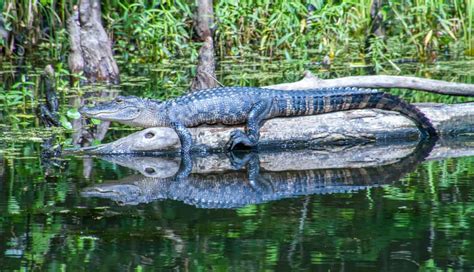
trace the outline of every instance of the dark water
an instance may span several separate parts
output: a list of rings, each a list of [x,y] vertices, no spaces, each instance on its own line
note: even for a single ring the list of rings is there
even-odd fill
[[[30,269],[69,270],[139,270],[143,269],[212,270],[339,270],[358,271],[377,270],[414,271],[420,269],[474,269],[474,156],[439,160],[432,154],[428,161],[419,162],[426,154],[417,155],[411,143],[397,146],[360,147],[348,152],[346,156],[392,153],[364,162],[319,151],[298,153],[296,158],[283,154],[287,160],[282,160],[279,152],[259,155],[262,179],[250,184],[246,170],[232,170],[227,158],[216,154],[211,160],[221,162],[220,168],[199,169],[187,179],[179,180],[169,178],[168,169],[180,166],[177,158],[86,158],[68,157],[62,170],[50,171],[48,177],[41,169],[39,160],[36,156],[3,159],[1,172],[0,263],[3,270]],[[473,154],[474,143],[472,138],[444,148],[437,146],[434,150],[453,150],[459,154]],[[103,188],[99,192],[113,199],[90,197],[91,188]],[[161,172],[141,171],[153,166],[166,172],[160,177]],[[113,190],[121,190],[122,195],[112,194]],[[288,198],[291,191],[301,193]],[[194,158],[205,162],[207,158]],[[321,155],[327,159],[322,164]]]
[[[88,158],[69,156],[46,169],[39,156],[41,151],[40,142],[56,133],[58,142],[69,142],[70,132],[55,129],[43,130],[34,116],[34,99],[38,92],[40,66],[28,64],[19,70],[15,65],[3,67],[0,76],[4,84],[0,92],[0,270],[122,270],[259,271],[263,270],[360,271],[471,270],[474,266],[474,139],[456,139],[437,144],[433,154],[419,154],[413,143],[395,143],[373,146],[351,147],[256,154],[261,170],[233,169],[228,155],[216,155],[195,158],[195,172],[178,181],[173,174],[179,170],[180,158]],[[254,86],[296,80],[306,68],[323,78],[366,73],[364,69],[343,67],[328,71],[317,70],[311,61],[285,63],[262,61],[247,62],[229,60],[220,62],[218,78],[223,84]],[[177,95],[186,89],[193,65],[180,63],[138,67],[122,63],[123,85],[108,90],[153,97],[168,97]],[[441,62],[431,65],[408,65],[402,67],[403,73],[473,84],[472,59],[455,62]],[[465,102],[470,99],[445,97],[418,92],[391,90],[409,101]],[[88,89],[69,88],[59,85],[62,117],[70,119],[68,101],[78,93],[88,93]],[[105,141],[125,135],[129,129],[113,125]]]

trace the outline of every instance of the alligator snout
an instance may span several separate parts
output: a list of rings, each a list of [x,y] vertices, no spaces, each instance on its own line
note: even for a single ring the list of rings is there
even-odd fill
[[[110,112],[106,110],[105,110],[98,106],[83,106],[79,108],[78,111],[82,116],[89,117],[95,117],[101,114],[105,114]]]
[[[86,115],[87,111],[87,107],[85,106],[83,106],[79,108],[78,111],[81,115]]]
[[[97,113],[97,112],[93,110],[93,107],[83,106],[79,108],[78,111],[82,116],[88,117],[92,117],[96,115]]]

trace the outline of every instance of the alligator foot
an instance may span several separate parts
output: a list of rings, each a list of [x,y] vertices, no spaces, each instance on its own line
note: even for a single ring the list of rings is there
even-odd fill
[[[253,152],[249,153],[245,152],[229,152],[229,159],[234,169],[238,170],[242,169],[247,168],[248,178],[248,183],[252,190],[256,192],[274,191],[274,188],[272,182],[260,174],[260,163],[258,153]]]
[[[238,130],[233,130],[230,135],[230,139],[227,145],[228,150],[233,150],[238,144],[249,147],[253,147],[257,145],[258,142],[256,138],[248,135],[243,132],[244,131]]]
[[[231,151],[227,153],[230,163],[235,170],[240,170],[245,169],[245,168],[254,155],[251,154],[253,153],[249,153],[244,151]]]

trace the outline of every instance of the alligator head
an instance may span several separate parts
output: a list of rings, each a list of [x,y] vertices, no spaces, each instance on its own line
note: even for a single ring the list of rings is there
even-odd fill
[[[87,197],[94,197],[107,198],[117,202],[122,205],[136,205],[146,200],[143,199],[143,194],[140,187],[133,184],[134,183],[126,184],[115,184],[111,183],[113,184],[98,185],[84,189],[81,193],[82,196]]]
[[[106,121],[114,121],[129,125],[145,127],[167,126],[168,121],[165,112],[165,104],[159,101],[140,98],[133,96],[119,96],[112,101],[100,103],[92,107],[83,107],[78,110],[84,116],[98,119]]]
[[[81,196],[91,198],[89,197],[109,199],[120,205],[137,205],[141,203],[148,203],[154,200],[169,199],[168,192],[174,189],[170,189],[170,186],[176,186],[174,178],[160,178],[156,177],[152,178],[146,177],[142,175],[132,175],[115,181],[99,184],[84,188],[81,192]]]

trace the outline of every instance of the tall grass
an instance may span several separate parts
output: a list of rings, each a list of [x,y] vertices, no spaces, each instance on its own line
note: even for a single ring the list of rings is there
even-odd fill
[[[146,59],[166,59],[189,53],[190,49],[195,51],[195,45],[191,44],[192,28],[192,18],[193,14],[191,8],[190,3],[182,0],[170,1],[171,0],[159,1],[128,1],[110,0],[104,2],[104,18],[117,43],[117,48],[124,55],[131,53],[141,56]]]
[[[382,7],[386,36],[373,40],[368,47],[376,51],[367,52],[365,44],[370,22],[370,9],[372,0],[351,0],[329,1],[315,0],[303,1],[269,0],[215,0],[215,38],[219,56],[239,56],[257,52],[260,56],[292,58],[312,57],[321,54],[352,61],[362,61],[368,59],[375,62],[407,57],[430,61],[435,59],[442,53],[458,55],[464,54],[473,55],[474,42],[472,35],[474,5],[471,0],[405,0],[385,1]],[[131,55],[137,61],[156,61],[183,56],[196,57],[198,45],[193,42],[193,20],[196,3],[190,0],[152,0],[148,1],[114,0],[101,1],[104,23],[114,41],[114,50],[128,60]],[[3,12],[8,27],[21,40],[20,45],[36,46],[42,43],[54,58],[59,58],[67,52],[67,36],[65,30],[65,22],[75,1],[58,0],[32,1],[6,0],[3,6]]]
[[[8,0],[0,2],[0,5],[5,22],[4,21],[6,30],[10,31],[12,37],[15,41],[14,48],[9,48],[6,42],[7,51],[14,52],[18,55],[22,55],[29,52],[34,54],[36,47],[42,47],[44,52],[49,53],[50,57],[57,58],[64,56],[67,51],[67,34],[65,30],[65,23],[69,15],[68,11],[72,10],[72,5],[71,1],[61,0],[57,1],[53,0],[47,0],[39,1],[31,0],[25,1]]]

